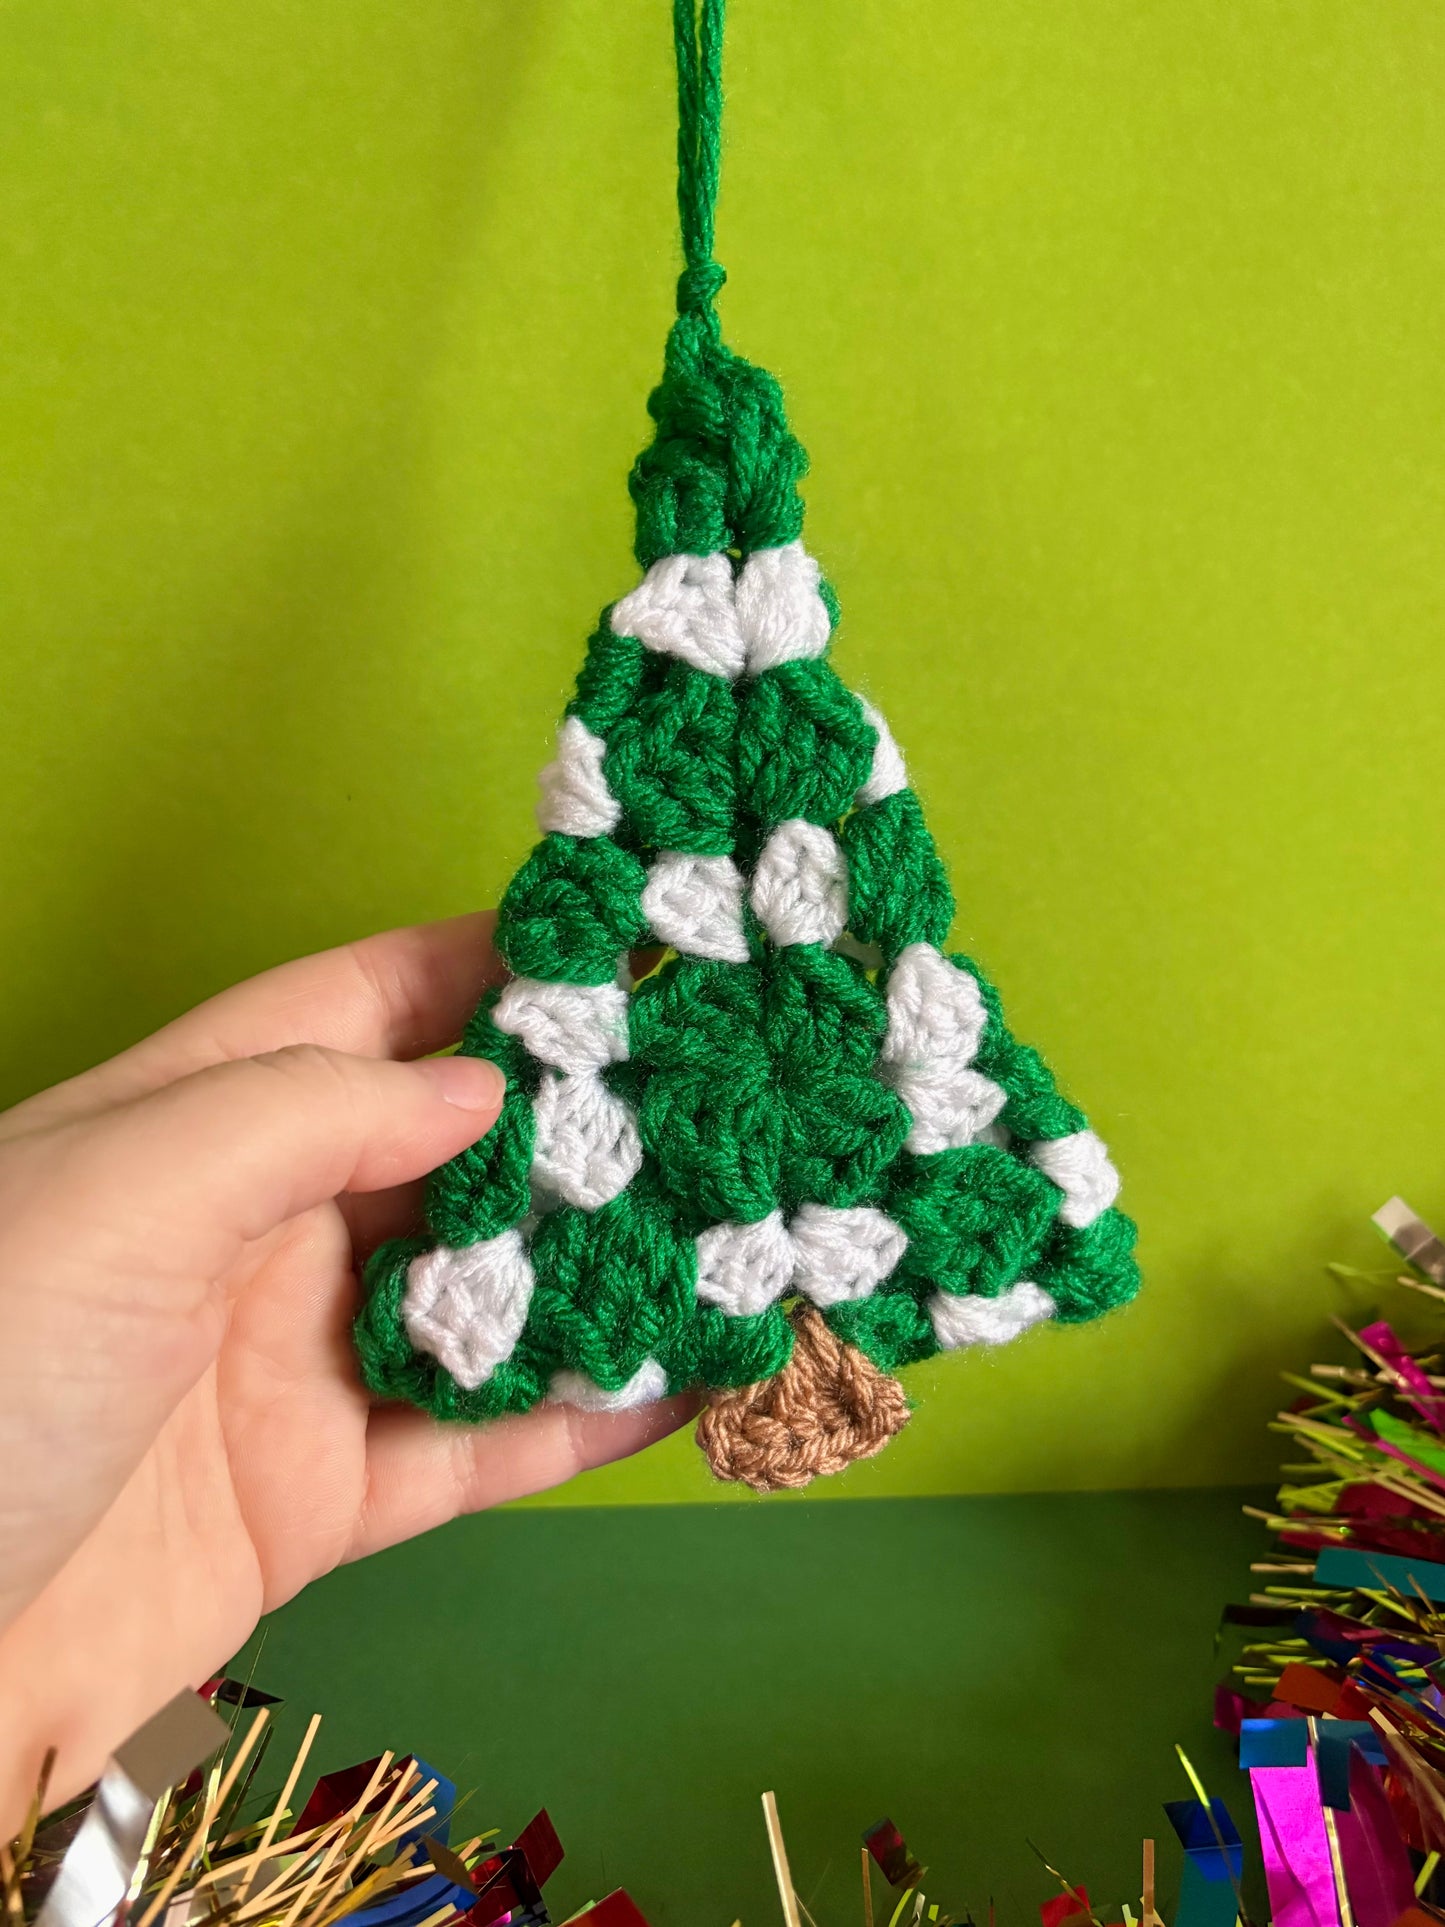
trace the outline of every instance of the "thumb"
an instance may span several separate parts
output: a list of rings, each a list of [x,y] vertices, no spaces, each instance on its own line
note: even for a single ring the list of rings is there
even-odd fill
[[[379,1189],[415,1179],[483,1136],[499,1115],[505,1080],[489,1062],[459,1057],[396,1063],[304,1045],[212,1066],[108,1111],[0,1144],[0,1386],[7,1360],[85,1361],[92,1379],[148,1381],[178,1397],[210,1359],[224,1329],[226,1306],[216,1287],[247,1245],[345,1190]]]
[[[210,1279],[234,1259],[239,1247],[342,1192],[381,1190],[419,1177],[484,1136],[499,1116],[505,1086],[501,1071],[486,1061],[461,1056],[400,1062],[303,1045],[209,1067],[74,1128],[54,1176],[69,1193],[70,1220],[102,1228],[112,1256],[141,1258],[160,1284],[177,1275]]]
[[[44,1492],[47,1532],[30,1534],[41,1577],[104,1509],[218,1349],[229,1311],[217,1285],[249,1243],[346,1189],[380,1189],[418,1177],[484,1135],[498,1116],[505,1082],[494,1066],[474,1059],[372,1060],[308,1045],[213,1066],[107,1112],[0,1144],[0,1474],[0,1573],[17,1552],[10,1527],[35,1527],[26,1503]],[[60,1491],[44,1469],[65,1466]],[[0,1626],[7,1616],[6,1584],[0,1583]]]

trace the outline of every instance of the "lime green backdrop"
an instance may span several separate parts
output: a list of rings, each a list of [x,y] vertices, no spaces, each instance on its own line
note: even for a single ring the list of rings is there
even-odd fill
[[[1275,1367],[1304,1356],[1323,1318],[1319,1261],[1369,1249],[1356,1227],[1392,1189],[1442,1213],[1445,933],[1439,767],[1445,491],[1445,20],[1434,0],[1223,5],[1217,0],[734,1],[720,246],[731,340],[781,373],[813,463],[809,537],[844,600],[837,666],[890,713],[959,888],[960,934],[1114,1145],[1142,1231],[1148,1295],[1097,1331],[1037,1334],[998,1358],[947,1360],[914,1376],[922,1414],[884,1459],[829,1487],[830,1495],[1199,1482],[1265,1476]],[[4,1094],[15,1097],[116,1047],[236,976],[356,933],[493,901],[530,840],[534,776],[596,610],[632,582],[624,472],[643,435],[674,275],[670,45],[662,0],[6,0],[0,7],[0,512],[6,752],[0,767]],[[703,1497],[704,1474],[684,1439],[581,1490],[597,1501]]]

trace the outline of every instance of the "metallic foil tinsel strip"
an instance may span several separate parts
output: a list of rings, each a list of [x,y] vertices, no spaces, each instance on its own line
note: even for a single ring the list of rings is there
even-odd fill
[[[65,1856],[36,1921],[36,1927],[103,1927],[127,1899],[159,1801],[230,1739],[230,1728],[195,1692],[180,1693],[118,1749],[98,1783],[93,1801]]]

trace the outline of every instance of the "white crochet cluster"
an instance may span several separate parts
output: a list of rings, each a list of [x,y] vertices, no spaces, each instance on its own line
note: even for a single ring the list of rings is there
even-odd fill
[[[631,1110],[602,1082],[601,1069],[628,1055],[628,992],[621,983],[586,986],[517,978],[506,985],[491,1014],[498,1029],[518,1037],[543,1070],[534,1100],[535,1144],[531,1171],[534,1209],[545,1210],[567,1202],[593,1211],[622,1191],[641,1166],[641,1147]],[[511,1355],[523,1328],[535,1281],[521,1230],[512,1228],[491,1239],[461,1248],[438,1247],[411,1262],[403,1303],[403,1319],[414,1346],[433,1355],[467,1389],[477,1388]]]
[[[807,1203],[788,1222],[778,1210],[751,1224],[723,1223],[711,1227],[697,1238],[697,1297],[732,1315],[757,1315],[789,1293],[806,1297],[822,1310],[870,1296],[892,1274],[908,1245],[905,1232],[883,1212],[873,1207],[834,1208]],[[1005,1343],[1055,1313],[1054,1300],[1033,1281],[1022,1281],[993,1297],[934,1292],[926,1305],[940,1348]]]
[[[710,1227],[697,1238],[697,1297],[733,1315],[757,1315],[789,1292],[805,1296],[822,1309],[868,1296],[893,1272],[907,1244],[905,1233],[883,1213],[871,1207],[834,1208],[811,1203],[803,1205],[788,1222],[778,1209],[753,1224],[721,1223]]]
[[[533,1271],[521,1233],[515,1227],[490,1240],[459,1248],[440,1246],[414,1259],[408,1269],[402,1314],[408,1335],[416,1349],[433,1355],[461,1386],[472,1391],[491,1377],[497,1366],[510,1357],[523,1331],[534,1285]]]
[[[610,621],[614,634],[635,639],[653,650],[730,679],[745,673],[755,675],[788,661],[819,657],[827,648],[832,620],[819,592],[820,569],[799,542],[753,553],[736,574],[727,554],[668,556],[653,564],[638,587],[613,606]]]
[[[570,985],[520,978],[508,983],[492,1012],[497,1028],[518,1036],[543,1069],[533,1104],[535,1136],[532,1170],[534,1205],[543,1211],[563,1203],[594,1211],[624,1190],[641,1165],[641,1145],[631,1111],[599,1075],[606,1065],[626,1059],[628,993],[621,983],[599,986]]]
[[[411,1262],[403,1305],[405,1327],[414,1346],[434,1356],[463,1388],[475,1391],[512,1353],[524,1328],[534,1286],[534,1275],[522,1233],[515,1227],[490,1240],[462,1248],[439,1247]],[[583,1374],[569,1370],[555,1373],[549,1385],[548,1400],[593,1412],[614,1411],[656,1401],[667,1393],[666,1373],[658,1361],[648,1357],[623,1387],[609,1393]]]
[[[544,1071],[534,1098],[533,1209],[569,1204],[593,1211],[624,1190],[641,1166],[636,1120],[600,1074],[627,1056],[629,980],[621,958],[618,982],[598,987],[515,979],[492,1011],[497,1027],[519,1038]],[[739,572],[726,555],[663,557],[610,613],[612,631],[709,673],[733,679],[825,652],[831,627],[815,560],[794,543],[752,554]],[[731,858],[663,851],[651,864],[641,905],[653,935],[682,955],[741,964],[750,958],[744,904],[772,943],[848,946],[848,872],[841,846],[828,829],[794,818],[773,829],[746,878]],[[901,1098],[913,1121],[906,1148],[922,1155],[981,1142],[1007,1144],[1004,1090],[974,1066],[988,1016],[976,979],[930,944],[917,943],[896,958],[886,983],[887,1026],[877,1073]],[[697,1238],[697,1296],[731,1315],[754,1315],[792,1293],[825,1309],[872,1294],[895,1269],[908,1243],[902,1229],[877,1208],[804,1205],[787,1222],[779,1210],[753,1224],[715,1224]],[[512,1352],[525,1323],[534,1280],[521,1229],[471,1247],[430,1251],[410,1266],[403,1310],[409,1337],[469,1389],[481,1385]],[[574,716],[559,727],[555,757],[542,772],[538,820],[543,831],[593,838],[615,830],[622,814],[604,775],[605,743]],[[1027,1280],[992,1298],[936,1292],[927,1307],[940,1347],[1003,1343],[1055,1313],[1053,1301],[1039,1285]],[[1097,1134],[1087,1130],[1029,1147],[1027,1156],[1061,1191],[1060,1221],[1086,1227],[1115,1201],[1120,1181]],[[622,1409],[663,1395],[666,1374],[649,1358],[621,1391],[609,1393],[576,1372],[557,1373],[548,1396],[590,1410]],[[863,809],[908,787],[907,767],[882,715],[862,702],[877,739],[870,771],[854,802]]]

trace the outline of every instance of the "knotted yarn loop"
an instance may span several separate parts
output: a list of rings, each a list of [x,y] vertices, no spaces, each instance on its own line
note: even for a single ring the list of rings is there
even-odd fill
[[[698,1422],[696,1437],[716,1478],[746,1484],[759,1493],[806,1486],[815,1477],[840,1471],[853,1462],[878,1454],[909,1420],[910,1409],[902,1387],[855,1348],[837,1339],[814,1307],[800,1304],[791,1315],[794,1337],[792,1358],[774,1377],[738,1389],[713,1392]]]
[[[657,436],[635,463],[629,483],[637,514],[635,553],[644,570],[668,554],[748,553],[757,548],[785,546],[801,533],[803,510],[795,488],[807,468],[807,455],[787,427],[781,391],[773,376],[732,353],[723,342],[714,303],[728,277],[712,256],[721,149],[723,0],[673,0],[678,89],[678,208],[684,267],[677,284],[678,317],[668,336],[663,379],[648,401]]]
[[[684,269],[678,280],[676,302],[679,316],[705,316],[711,320],[715,332],[717,327],[716,318],[712,313],[713,305],[727,280],[726,270],[717,262],[710,259]]]

